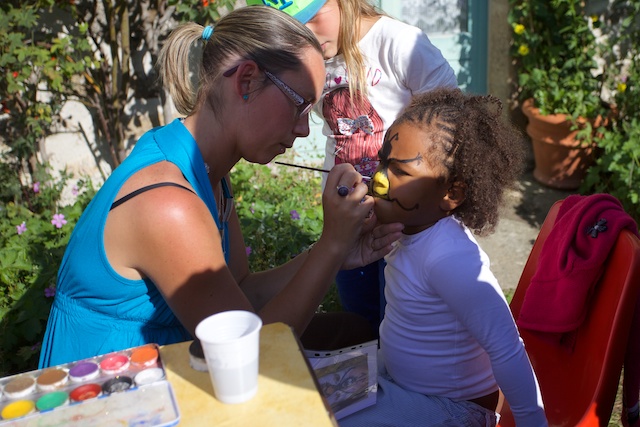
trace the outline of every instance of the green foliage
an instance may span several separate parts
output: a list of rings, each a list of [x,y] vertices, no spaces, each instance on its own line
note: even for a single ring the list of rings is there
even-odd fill
[[[599,116],[607,118],[606,124],[593,132],[589,123],[579,132],[578,137],[587,143],[596,143],[598,156],[596,162],[588,171],[580,189],[582,193],[604,192],[617,196],[630,214],[640,221],[640,185],[639,181],[640,157],[640,27],[640,2],[636,0],[613,0],[609,2],[585,2],[581,0],[510,0],[509,22],[513,29],[512,57],[517,75],[516,95],[520,102],[531,97],[542,114],[566,113],[575,120],[580,116],[592,120]]]
[[[322,231],[323,223],[321,180],[314,172],[283,167],[274,164],[258,165],[240,161],[231,172],[235,196],[235,205],[240,219],[252,271],[262,271],[281,265],[305,250],[318,239]],[[319,311],[331,312],[341,310],[336,288],[333,286],[325,297]]]
[[[581,192],[603,192],[612,194],[622,202],[626,210],[640,223],[640,83],[640,18],[640,2],[627,0],[615,0],[603,15],[603,25],[608,28],[606,41],[602,47],[603,57],[606,61],[610,70],[608,84],[614,94],[613,100],[614,112],[611,116],[611,126],[597,130],[601,137],[597,142],[600,152],[595,165],[590,168],[581,188]]]
[[[178,20],[182,22],[196,22],[202,25],[211,24],[216,22],[227,12],[234,10],[237,0],[190,0],[186,1],[178,0],[169,0],[168,5],[176,8],[175,13]]]
[[[602,151],[597,160],[595,165],[590,168],[581,188],[581,192],[594,193],[608,193],[619,199],[627,211],[640,225],[640,120],[635,117],[632,121],[622,123],[621,128],[614,131],[608,131],[604,133],[598,144]]]
[[[318,239],[322,229],[323,214],[321,204],[320,179],[311,172],[277,166],[256,165],[242,161],[232,169],[231,175],[236,196],[235,203],[247,245],[251,252],[249,258],[253,271],[266,270],[282,264],[304,251],[310,245]]]
[[[595,57],[597,48],[596,38],[592,31],[592,26],[598,26],[598,21],[586,15],[582,0],[554,0],[546,1],[524,0],[510,0],[510,8],[508,20],[513,29],[513,41],[510,52],[518,75],[517,90],[520,101],[533,97],[535,106],[544,114],[566,114],[576,117],[594,118],[606,112],[600,98],[601,84],[601,77]]]
[[[91,50],[86,37],[75,37],[72,33],[62,37],[53,36],[50,30],[39,23],[41,8],[46,6],[46,1],[25,1],[16,7],[7,2],[0,7],[0,100],[2,113],[6,114],[8,120],[1,120],[0,125],[5,144],[9,147],[5,160],[12,163],[12,170],[19,174],[29,174],[33,172],[36,154],[39,150],[39,143],[43,138],[51,133],[52,126],[56,120],[64,102],[77,87],[77,79],[73,78],[96,65],[91,58]]]
[[[23,187],[24,203],[18,204],[11,202],[0,204],[0,376],[36,368],[41,343],[55,289],[57,272],[72,230],[82,212],[95,192],[90,182],[79,180],[74,189],[77,194],[73,203],[61,206],[60,197],[62,189],[70,177],[63,171],[59,180],[53,181],[44,168],[39,173],[41,180],[28,187]],[[61,215],[65,223],[59,222],[60,228],[53,223],[54,215]]]
[[[155,2],[90,0],[65,1],[55,0],[9,0],[0,4],[0,113],[8,115],[8,120],[0,120],[0,133],[10,150],[7,158],[13,162],[13,169],[17,174],[28,175],[33,172],[41,141],[65,121],[59,113],[67,100],[79,101],[88,109],[94,120],[95,139],[107,144],[109,151],[106,160],[116,167],[126,156],[127,130],[136,113],[125,108],[133,98],[155,98],[164,96],[154,67],[144,67],[145,55],[154,64],[163,39],[179,21],[192,20],[203,24],[215,22],[224,11],[232,10],[237,0],[192,0],[188,1],[164,0]]]

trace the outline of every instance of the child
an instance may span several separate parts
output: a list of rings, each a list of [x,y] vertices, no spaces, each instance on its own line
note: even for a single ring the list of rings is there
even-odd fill
[[[313,31],[322,46],[326,70],[326,79],[322,97],[314,110],[324,119],[323,133],[326,137],[325,169],[330,169],[337,163],[350,163],[363,175],[371,177],[378,163],[378,152],[387,129],[410,100],[412,95],[425,92],[438,87],[457,87],[456,75],[440,52],[420,29],[391,18],[378,11],[366,0],[247,0],[247,4],[262,4],[280,9],[296,18]],[[345,310],[363,315],[369,319],[376,337],[384,308],[382,271],[385,261],[381,261],[353,270],[343,270],[338,273],[336,280],[341,303]]]
[[[547,425],[537,382],[504,295],[489,266],[489,260],[472,235],[472,231],[482,234],[492,231],[498,220],[498,207],[505,189],[514,184],[522,169],[524,155],[522,137],[515,129],[501,120],[501,102],[494,97],[466,95],[460,90],[442,89],[415,97],[387,132],[371,187],[375,202],[375,212],[380,223],[403,222],[405,234],[386,257],[385,280],[386,312],[380,328],[379,383],[377,403],[341,420],[340,426],[425,425],[495,425],[498,388],[502,390],[510,405],[518,425],[535,426]]]

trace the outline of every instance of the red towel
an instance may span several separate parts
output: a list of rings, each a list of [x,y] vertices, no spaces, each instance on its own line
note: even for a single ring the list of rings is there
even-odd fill
[[[636,223],[624,210],[620,202],[613,196],[606,194],[596,194],[588,196],[573,195],[566,198],[561,205],[554,225],[542,249],[538,262],[538,266],[525,295],[517,324],[523,329],[560,334],[555,338],[561,338],[561,334],[573,331],[582,323],[587,312],[589,297],[603,270],[603,265],[620,231],[625,227],[638,235],[638,229]]]

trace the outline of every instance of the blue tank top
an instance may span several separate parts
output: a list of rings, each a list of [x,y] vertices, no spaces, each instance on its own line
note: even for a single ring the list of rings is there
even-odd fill
[[[176,165],[201,199],[205,202],[223,237],[223,247],[226,259],[229,249],[228,235],[225,224],[220,223],[214,196],[201,154],[193,137],[180,121],[177,119],[168,125],[150,130],[142,136],[131,153],[120,166],[116,168],[97,193],[83,213],[73,231],[58,273],[55,298],[50,313],[40,355],[39,368],[52,366],[141,345],[147,343],[169,344],[192,339],[188,331],[183,327],[169,307],[153,282],[149,280],[130,280],[119,275],[109,264],[104,247],[104,228],[111,205],[124,182],[141,169],[161,161],[169,161]]]

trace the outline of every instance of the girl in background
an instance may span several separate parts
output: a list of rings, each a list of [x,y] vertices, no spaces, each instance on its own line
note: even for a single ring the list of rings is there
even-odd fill
[[[441,53],[421,30],[385,15],[365,0],[247,0],[247,4],[273,6],[293,16],[310,28],[320,43],[325,61],[326,75],[322,96],[314,110],[324,119],[323,133],[326,137],[324,168],[329,169],[339,163],[350,163],[364,176],[371,176],[378,165],[378,152],[382,146],[383,136],[396,117],[408,104],[412,96],[441,87],[457,87],[456,75]],[[337,272],[336,281],[341,303],[345,310],[365,316],[370,322],[375,335],[384,312],[383,275],[384,261],[380,260],[364,267]],[[328,178],[323,175],[323,187]]]

